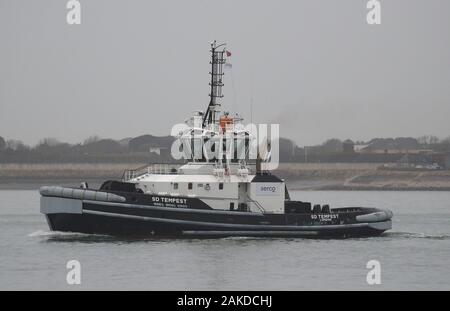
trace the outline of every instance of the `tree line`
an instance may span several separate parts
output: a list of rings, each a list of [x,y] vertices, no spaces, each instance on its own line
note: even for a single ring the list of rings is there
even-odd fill
[[[34,146],[25,145],[21,140],[6,139],[0,136],[0,163],[51,163],[116,162],[172,162],[170,154],[171,146],[175,138],[171,136],[142,135],[137,137],[118,140],[101,138],[97,136],[92,136],[77,144],[72,144],[61,142],[54,138],[44,138]],[[417,138],[408,137],[390,138],[375,138],[367,142],[359,141],[342,140],[335,138],[329,139],[322,143],[314,146],[300,147],[292,140],[280,137],[279,146],[280,161],[285,162],[319,162],[323,161],[332,162],[387,162],[396,160],[395,155],[376,156],[368,152],[364,155],[348,152],[345,148],[345,144],[366,145],[377,150],[389,149],[411,150],[420,149],[450,153],[450,137],[441,140],[435,136],[424,136]]]

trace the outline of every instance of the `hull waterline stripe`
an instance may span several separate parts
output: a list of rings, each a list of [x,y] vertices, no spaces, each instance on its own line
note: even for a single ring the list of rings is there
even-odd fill
[[[251,231],[247,230],[248,231],[214,231],[182,231],[182,234],[188,236],[192,235],[199,236],[227,236],[234,235],[243,236],[247,235],[256,236],[296,236],[317,236],[319,233],[316,231],[254,231],[256,230]]]
[[[190,221],[184,220],[166,219],[150,217],[104,212],[95,211],[87,209],[83,209],[83,214],[89,214],[102,216],[115,217],[121,218],[156,222],[177,224],[184,225],[192,225],[210,227],[236,228],[249,229],[267,229],[282,230],[289,231],[308,230],[315,231],[313,230],[324,231],[338,229],[360,228],[365,227],[370,227],[368,223],[349,224],[343,225],[331,225],[309,226],[294,226],[272,225],[255,225],[233,224],[206,222]]]

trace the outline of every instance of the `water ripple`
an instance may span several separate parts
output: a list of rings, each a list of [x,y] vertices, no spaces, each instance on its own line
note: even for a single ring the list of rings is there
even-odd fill
[[[388,232],[382,235],[385,237],[388,237],[404,239],[422,239],[443,240],[448,240],[450,239],[450,235],[446,234],[432,234],[434,235],[429,234],[413,232]]]

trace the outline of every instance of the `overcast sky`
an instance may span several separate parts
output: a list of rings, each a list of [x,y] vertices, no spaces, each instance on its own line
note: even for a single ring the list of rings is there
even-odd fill
[[[320,143],[328,138],[366,140],[374,137],[419,136],[430,133],[444,138],[450,134],[450,0],[383,0],[381,25],[368,25],[366,21],[366,0],[223,1],[207,0],[82,0],[82,25],[67,25],[66,20],[66,0],[0,0],[0,135],[8,139],[20,139],[29,144],[35,144],[44,136],[74,143],[92,135],[115,139],[145,134],[166,135],[174,123],[183,122],[194,110],[205,109],[208,103],[209,44],[213,39],[228,43],[233,70],[226,71],[223,106],[225,110],[237,110],[250,122],[250,104],[253,100],[253,121],[259,123],[279,123],[282,136],[293,138],[300,146]]]

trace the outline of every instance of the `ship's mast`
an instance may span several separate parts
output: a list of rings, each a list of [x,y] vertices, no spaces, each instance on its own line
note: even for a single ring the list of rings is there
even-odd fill
[[[211,62],[210,60],[211,67],[210,76],[211,74],[210,89],[210,101],[205,114],[204,115],[202,124],[204,128],[207,124],[215,124],[216,122],[217,107],[219,107],[218,99],[223,97],[222,90],[223,83],[222,78],[224,74],[223,71],[223,65],[225,62],[224,53],[225,55],[225,44],[217,45],[215,40],[211,45]],[[222,47],[222,49],[218,49]]]

